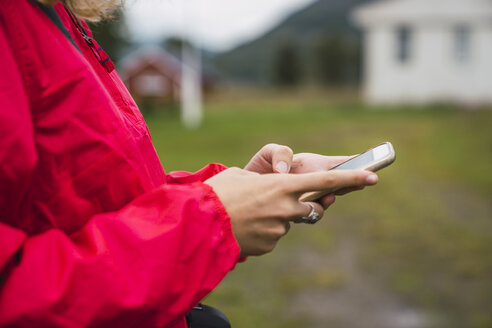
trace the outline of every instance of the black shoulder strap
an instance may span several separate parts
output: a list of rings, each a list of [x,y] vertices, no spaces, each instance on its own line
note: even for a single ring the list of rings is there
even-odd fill
[[[65,36],[76,48],[80,53],[81,51],[78,45],[77,45],[69,32],[63,24],[60,18],[57,13],[53,7],[54,6],[48,6],[44,5],[39,2],[34,0],[33,2],[42,10],[55,25]]]

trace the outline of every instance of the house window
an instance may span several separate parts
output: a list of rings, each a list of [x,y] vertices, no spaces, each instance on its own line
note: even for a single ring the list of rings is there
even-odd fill
[[[138,76],[135,80],[135,88],[137,92],[138,92],[140,96],[162,96],[164,97],[169,96],[170,91],[170,84],[168,80],[164,76],[157,74],[150,73],[146,73]]]
[[[467,26],[458,26],[454,28],[454,47],[453,51],[454,53],[454,57],[457,62],[462,63],[467,62],[470,57],[471,53],[471,29]]]
[[[412,53],[412,30],[408,27],[401,27],[397,29],[396,38],[397,36],[397,53],[396,51],[397,60],[401,63],[406,63],[410,61]]]

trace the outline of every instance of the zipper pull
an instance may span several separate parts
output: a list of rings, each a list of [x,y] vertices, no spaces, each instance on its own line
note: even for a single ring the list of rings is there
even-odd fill
[[[86,33],[84,28],[70,10],[65,7],[66,12],[70,17],[73,23],[94,54],[100,63],[106,70],[110,74],[115,68],[114,64],[108,55],[96,41]]]
[[[93,40],[95,40],[83,32],[81,32],[81,34],[85,41],[91,46],[93,46]]]

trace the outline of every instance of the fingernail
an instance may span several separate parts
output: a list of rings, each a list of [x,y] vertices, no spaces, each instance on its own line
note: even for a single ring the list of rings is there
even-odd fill
[[[286,162],[282,161],[281,161],[277,163],[275,168],[278,173],[287,173],[289,172],[289,168]]]
[[[374,184],[378,182],[378,176],[375,174],[371,174],[366,178],[366,182],[370,184]]]

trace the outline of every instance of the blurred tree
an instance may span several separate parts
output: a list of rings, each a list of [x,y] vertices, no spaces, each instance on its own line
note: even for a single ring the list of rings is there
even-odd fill
[[[120,59],[125,48],[129,47],[131,43],[130,41],[129,32],[122,12],[121,10],[116,12],[112,19],[105,20],[100,22],[89,24],[94,37],[115,63]]]
[[[181,58],[182,54],[183,47],[187,47],[191,48],[192,44],[187,40],[181,37],[177,36],[172,36],[167,38],[162,42],[161,41],[161,46],[166,50],[178,58]]]
[[[314,71],[316,79],[321,83],[325,85],[343,85],[351,83],[355,83],[359,80],[360,70],[360,57],[358,44],[347,39],[342,35],[326,34],[317,40],[313,47]]]
[[[302,66],[300,57],[297,49],[295,45],[289,42],[283,42],[278,45],[273,54],[273,60],[272,71],[274,84],[278,86],[290,87],[299,85],[302,79]]]

